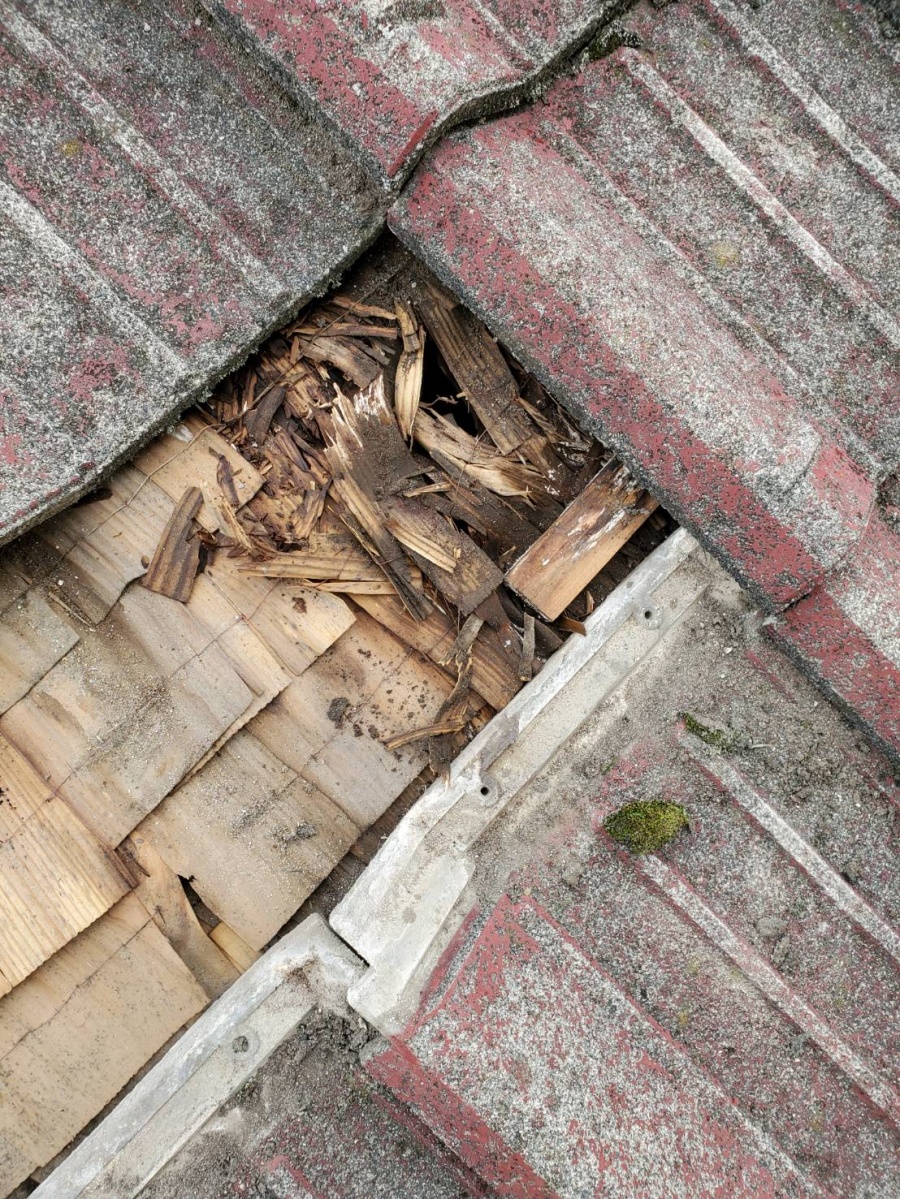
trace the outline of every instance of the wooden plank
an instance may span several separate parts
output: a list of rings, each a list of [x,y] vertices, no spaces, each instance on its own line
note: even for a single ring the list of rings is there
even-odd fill
[[[176,873],[188,878],[205,903],[255,949],[262,949],[356,840],[360,829],[329,799],[271,753],[246,730],[236,735],[204,768],[174,792],[142,824],[134,837],[149,842]]]
[[[34,1168],[33,1158],[18,1147],[0,1133],[0,1194],[6,1196],[15,1190],[18,1184],[26,1180]]]
[[[9,839],[51,796],[52,789],[30,762],[8,739],[0,734],[0,846]]]
[[[336,596],[328,595],[300,585],[248,575],[241,570],[240,561],[219,554],[203,574],[240,614],[290,673],[299,675],[353,625],[355,617],[348,604]]]
[[[0,613],[4,612],[29,589],[33,581],[33,573],[27,570],[21,548],[25,542],[34,542],[34,534],[27,534],[11,545],[7,545],[0,552]]]
[[[7,608],[0,618],[0,714],[18,700],[78,642],[78,635],[72,623],[61,618],[37,588],[32,588]]]
[[[54,599],[65,606],[65,610],[89,623],[97,623],[107,615],[128,584],[145,574],[148,557],[153,551],[171,514],[171,499],[166,493],[130,464],[115,473],[103,489],[53,519],[37,531],[37,536],[54,560],[40,576],[54,589]]]
[[[4,1085],[0,1116],[0,1135],[18,1154],[18,1177],[7,1174],[2,1183],[7,1187],[21,1181],[31,1171],[49,1162],[94,1117],[165,1042],[204,1007],[207,997],[136,898],[129,895],[0,1002],[0,1074]]]
[[[260,953],[255,950],[226,923],[222,921],[213,928],[209,935],[211,940],[217,945],[228,958],[239,972],[243,973],[259,959]]]
[[[112,859],[61,798],[51,797],[0,846],[0,911],[4,912],[0,928],[0,971],[11,985],[16,985],[109,909],[130,887]]]
[[[658,506],[620,463],[613,461],[603,468],[549,529],[520,557],[506,575],[506,583],[548,620],[555,620],[606,564]]]
[[[22,983],[0,1005],[0,1063],[4,1060],[11,1050],[29,1034],[52,1020],[74,993],[84,987],[91,977],[150,920],[146,911],[134,895],[129,894]]]
[[[202,492],[199,488],[192,486],[186,489],[174,509],[158,543],[146,574],[142,580],[143,586],[154,592],[185,603],[190,597],[194,581],[199,569],[201,542],[197,536],[194,521],[203,500]]]
[[[247,726],[274,755],[312,782],[342,808],[360,829],[366,827],[379,817],[428,761],[422,747],[414,745],[392,754],[381,743],[390,737],[430,722],[453,686],[450,677],[422,659],[364,613],[359,612],[355,626]]]
[[[199,923],[179,878],[140,834],[125,839],[118,853],[131,869],[137,882],[135,893],[156,924],[191,972],[210,1000],[218,998],[240,974],[230,959],[209,937]]]
[[[185,607],[133,585],[98,630],[85,629],[80,642],[0,720],[0,730],[41,769],[48,782],[68,799],[79,816],[106,844],[115,845],[172,789],[257,697],[214,637]]]
[[[263,483],[263,477],[255,467],[249,462],[197,412],[191,412],[171,431],[157,438],[134,459],[134,465],[170,498],[177,501],[188,487],[197,486],[203,494],[203,503],[197,515],[198,522],[210,532],[223,527],[221,512],[221,492],[217,477],[220,458],[224,457],[232,474],[240,508],[256,495]]]
[[[222,733],[210,748],[191,769],[187,777],[196,773],[241,729],[273,700],[291,682],[291,677],[253,629],[243,621],[239,621],[226,630],[218,639],[217,644],[230,658],[238,674],[250,690],[254,697],[249,704]]]
[[[418,501],[395,496],[383,500],[387,526],[445,598],[458,607],[463,616],[467,616],[503,582],[503,573],[477,545],[446,518]]]
[[[449,306],[445,297],[439,296],[433,288],[426,285],[416,293],[416,306],[454,377],[500,452],[509,455],[534,437],[537,430],[518,402],[518,388],[500,349],[482,322],[460,305]]]
[[[354,601],[374,619],[378,621],[408,645],[429,657],[437,665],[445,665],[451,655],[457,633],[456,624],[444,613],[436,609],[423,621],[413,620],[396,598],[383,596],[357,596]],[[485,626],[480,631],[474,647],[473,660],[472,687],[497,711],[504,707],[521,687],[514,661],[510,656],[511,646],[505,649],[498,631]]]

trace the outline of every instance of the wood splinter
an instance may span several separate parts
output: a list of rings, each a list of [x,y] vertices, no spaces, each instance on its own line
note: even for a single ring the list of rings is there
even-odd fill
[[[203,501],[203,496],[199,487],[188,487],[168,520],[148,569],[142,580],[143,586],[154,592],[185,603],[189,600],[195,579],[200,567],[201,542],[194,521]]]

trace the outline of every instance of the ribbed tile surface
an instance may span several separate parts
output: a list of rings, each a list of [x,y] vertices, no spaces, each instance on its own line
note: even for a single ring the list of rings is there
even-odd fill
[[[302,116],[266,74],[190,6],[122,1],[110,6],[45,0],[1,0],[0,22],[0,219],[6,232],[0,257],[0,329],[5,351],[0,369],[0,539],[10,536],[45,509],[77,493],[224,372],[374,236],[384,207],[372,183],[348,153],[317,124]]]
[[[814,18],[799,0],[767,9],[765,19],[731,0],[693,0],[659,9],[640,3],[627,20],[643,48],[623,47],[552,87],[544,104],[450,136],[430,156],[388,218],[395,230],[456,288],[559,397],[596,428],[763,604],[783,609],[812,592],[831,612],[822,625],[810,597],[778,626],[800,659],[865,726],[899,754],[900,634],[896,619],[897,535],[872,514],[876,484],[900,465],[900,180],[896,172],[897,137],[886,112],[900,110],[900,73],[871,16],[833,0],[816,4]]]
[[[767,642],[745,604],[714,583],[655,649],[586,720],[485,831],[455,858],[455,844],[466,843],[450,813],[424,834],[435,848],[435,873],[465,866],[467,888],[418,972],[417,1010],[390,1046],[368,1065],[502,1194],[547,1199],[755,1196],[876,1199],[897,1194],[896,1156],[900,1126],[896,1024],[900,997],[900,902],[894,829],[899,791],[889,768]],[[683,805],[689,826],[658,852],[636,855],[614,842],[604,825],[625,804],[653,799]],[[500,785],[511,769],[501,756],[486,777]],[[525,732],[516,752],[537,752],[535,729]]]
[[[556,61],[584,41],[604,16],[623,6],[612,0],[547,0],[525,5],[513,0],[360,0],[336,5],[323,0],[203,0],[209,10],[229,21],[253,52],[263,52],[289,88],[323,114],[386,181],[403,174],[425,144],[430,143],[450,122],[494,110],[515,101]]]

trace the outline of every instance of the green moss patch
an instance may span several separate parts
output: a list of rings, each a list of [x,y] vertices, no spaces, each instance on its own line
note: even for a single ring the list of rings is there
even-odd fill
[[[741,739],[734,731],[714,728],[707,726],[689,713],[683,712],[679,715],[688,731],[706,744],[723,752],[733,752],[740,748]]]
[[[682,829],[689,825],[687,811],[681,805],[661,800],[650,800],[629,803],[610,815],[604,823],[604,828],[616,842],[623,845],[632,853],[640,855],[654,852],[673,840]]]

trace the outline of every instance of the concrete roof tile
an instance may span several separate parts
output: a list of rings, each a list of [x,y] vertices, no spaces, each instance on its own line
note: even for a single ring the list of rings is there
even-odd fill
[[[558,60],[582,44],[617,7],[611,0],[545,0],[525,6],[513,0],[358,0],[336,6],[313,0],[287,4],[272,0],[205,0],[208,9],[229,22],[252,52],[266,54],[281,79],[298,97],[324,115],[386,183],[404,174],[420,152],[453,122],[494,111],[521,98]]]
[[[642,1],[628,15],[627,44],[558,83],[531,109],[450,135],[428,157],[388,216],[392,228],[446,280],[565,404],[599,433],[766,607],[789,610],[777,630],[815,677],[896,755],[900,750],[897,679],[900,638],[895,622],[900,539],[873,514],[874,487],[900,465],[899,192],[896,137],[885,114],[900,105],[894,54],[860,6],[817,6],[815,19],[795,0],[764,17],[726,0],[694,0],[659,10]]]
[[[273,84],[271,78],[206,19],[174,0],[162,10],[127,0],[110,7],[45,0],[18,5],[7,0],[0,6],[3,79],[0,101],[0,219],[9,231],[2,257],[4,355],[0,493],[0,540],[83,491],[239,361],[374,237],[383,219],[385,199],[346,149]]]
[[[892,770],[772,647],[743,596],[704,556],[691,554],[665,578],[660,569],[675,537],[639,568],[587,624],[586,647],[565,645],[550,670],[579,655],[568,684],[540,675],[494,723],[511,722],[510,736],[472,742],[453,780],[433,786],[332,916],[333,925],[370,965],[350,1000],[391,1039],[366,1065],[503,1195],[714,1196],[864,1196],[892,1193],[900,1101],[895,1082],[900,1059],[891,1017],[897,1006],[898,888],[891,838],[898,796]],[[646,802],[676,804],[687,822],[669,842],[627,848],[612,837],[610,816]]]

